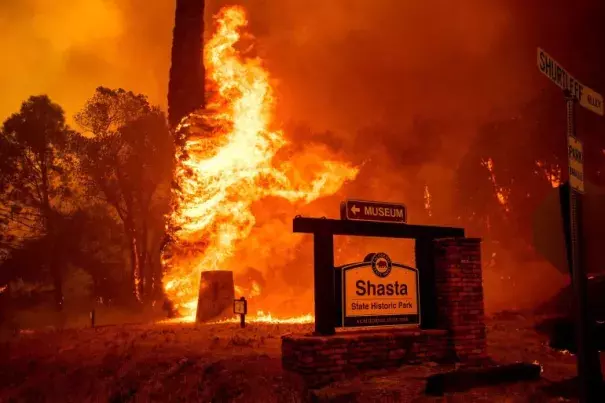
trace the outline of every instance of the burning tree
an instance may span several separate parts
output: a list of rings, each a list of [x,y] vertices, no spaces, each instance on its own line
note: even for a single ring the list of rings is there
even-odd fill
[[[205,46],[204,53],[209,98],[204,109],[188,115],[176,129],[177,138],[183,139],[183,147],[178,150],[172,211],[169,217],[169,231],[173,239],[164,252],[164,263],[166,267],[165,286],[166,293],[183,314],[192,314],[196,305],[200,271],[233,268],[230,261],[241,242],[248,237],[257,221],[252,211],[252,204],[270,196],[306,203],[337,192],[345,181],[353,179],[357,173],[357,169],[347,164],[331,160],[329,152],[323,150],[295,155],[286,152],[288,143],[282,131],[272,128],[272,111],[274,100],[268,73],[257,58],[247,58],[236,49],[241,30],[247,23],[245,12],[241,7],[223,8],[216,18],[216,31]],[[175,44],[177,32],[175,27]]]
[[[559,184],[561,179],[561,168],[565,160],[565,148],[564,139],[560,136],[553,136],[552,132],[561,131],[565,126],[562,114],[555,112],[560,105],[547,98],[539,97],[524,105],[516,116],[509,119],[490,122],[482,127],[479,136],[458,169],[458,186],[456,195],[460,203],[461,213],[470,229],[500,242],[519,256],[530,252],[533,237],[532,218],[535,208],[542,202],[548,191]]]

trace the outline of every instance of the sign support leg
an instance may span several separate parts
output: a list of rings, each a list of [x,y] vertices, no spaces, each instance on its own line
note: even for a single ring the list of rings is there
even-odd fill
[[[577,356],[577,367],[581,402],[595,402],[600,401],[602,378],[599,353],[596,349],[593,342],[593,327],[588,310],[587,289],[587,278],[582,254],[581,231],[581,203],[582,195],[570,186],[569,192],[570,236],[569,264],[571,273],[574,298],[574,312],[576,332]],[[575,127],[574,114],[575,100],[571,95],[566,93],[567,119],[567,135],[575,138]]]
[[[332,335],[335,333],[334,319],[335,306],[334,277],[335,273],[334,266],[334,258],[333,235],[330,233],[314,233],[314,280],[315,310],[315,333],[319,335]]]
[[[421,328],[426,329],[430,329],[435,327],[437,323],[437,309],[436,300],[435,277],[435,264],[433,259],[434,249],[434,239],[430,238],[417,238],[415,242],[415,263],[418,270],[420,299],[420,305],[423,309],[418,313],[421,317]]]

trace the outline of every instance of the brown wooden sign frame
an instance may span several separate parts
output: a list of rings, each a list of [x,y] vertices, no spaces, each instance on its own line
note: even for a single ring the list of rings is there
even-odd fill
[[[434,328],[436,321],[436,309],[434,276],[433,240],[442,238],[465,237],[464,229],[460,228],[416,225],[403,225],[395,223],[371,222],[329,219],[325,218],[311,218],[298,216],[293,219],[293,232],[313,234],[314,265],[315,325],[315,334],[322,335],[334,335],[337,322],[337,305],[335,288],[334,245],[334,235],[349,236],[362,236],[392,238],[415,239],[415,255],[420,285],[419,290],[422,309],[420,313],[421,317],[422,328]]]

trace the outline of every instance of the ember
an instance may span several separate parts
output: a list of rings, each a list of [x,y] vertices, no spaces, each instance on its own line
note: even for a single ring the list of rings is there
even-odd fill
[[[543,174],[553,188],[559,187],[561,183],[561,167],[557,165],[548,166],[541,161],[536,161],[536,166],[541,169]]]
[[[482,165],[487,168],[490,174],[490,180],[494,188],[498,202],[502,205],[506,212],[509,212],[509,208],[508,201],[510,190],[498,185],[494,171],[494,164],[492,159],[488,158],[487,160],[482,161]]]
[[[207,71],[207,87],[210,99],[205,109],[186,117],[177,129],[177,136],[184,139],[184,145],[179,152],[173,195],[173,207],[168,226],[173,242],[163,254],[163,262],[166,268],[165,291],[184,318],[193,319],[201,270],[238,270],[242,262],[230,262],[240,243],[248,237],[257,221],[252,211],[252,204],[270,196],[283,198],[291,202],[308,203],[321,197],[335,194],[346,181],[356,178],[358,170],[346,163],[335,161],[328,155],[310,155],[279,162],[275,155],[289,144],[282,132],[271,127],[274,100],[268,74],[260,60],[247,58],[236,49],[241,30],[247,23],[245,11],[240,7],[234,6],[222,9],[216,19],[216,31],[205,47],[204,60]],[[236,291],[248,290],[247,298],[257,296],[262,291],[258,283],[248,284],[236,284]],[[251,321],[280,321],[260,311]],[[295,322],[312,320],[306,315],[306,319],[292,318]]]
[[[425,210],[426,210],[429,217],[433,216],[432,215],[431,202],[432,197],[429,190],[428,185],[425,185],[424,192],[424,204]]]

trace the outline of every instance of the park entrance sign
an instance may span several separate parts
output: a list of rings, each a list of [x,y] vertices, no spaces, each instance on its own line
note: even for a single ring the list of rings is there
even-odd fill
[[[367,326],[372,318],[371,326],[386,325],[415,325],[430,329],[435,326],[438,319],[434,259],[434,244],[437,240],[464,238],[464,229],[458,228],[406,224],[364,220],[313,218],[296,216],[293,221],[293,232],[313,234],[315,317],[315,334],[325,336],[335,334],[335,328]],[[338,267],[334,265],[334,236],[346,236],[411,239],[415,242],[415,268],[392,262],[390,257],[384,253],[370,254],[361,262]],[[365,201],[375,206],[390,203]],[[356,202],[351,200],[340,205],[351,206]],[[396,301],[396,307],[389,305]]]
[[[317,218],[296,216],[293,221],[293,232],[311,234],[313,238],[313,254],[315,331],[311,333],[284,335],[282,339],[282,364],[284,368],[301,376],[310,388],[318,388],[362,371],[396,367],[410,363],[455,361],[476,364],[486,360],[486,335],[484,317],[480,239],[466,238],[462,228],[419,225],[388,221],[358,220],[346,217],[347,211],[341,208],[341,219]],[[397,263],[386,253],[368,253],[361,262],[334,266],[334,238],[341,236],[407,239],[414,241],[414,268]],[[340,205],[348,207],[351,214],[360,214],[362,206],[381,208],[391,204],[377,201],[360,203],[351,200]],[[396,249],[392,252],[400,255],[401,250]]]
[[[392,262],[389,256],[384,253],[369,254],[365,262],[350,264],[339,268],[342,280],[342,327],[347,327],[397,325],[420,325],[419,307],[420,299],[418,289],[418,271],[414,268]]]

